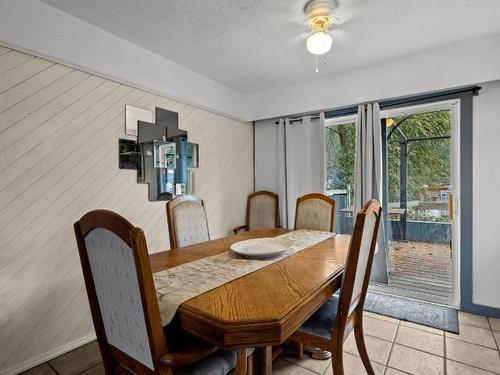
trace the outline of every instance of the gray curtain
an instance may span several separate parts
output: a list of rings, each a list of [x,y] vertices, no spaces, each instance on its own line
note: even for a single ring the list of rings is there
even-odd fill
[[[325,133],[324,116],[322,113],[319,119],[316,117],[306,116],[297,121],[295,118],[293,122],[286,118],[284,122],[285,130],[285,141],[286,151],[285,155],[286,169],[286,198],[288,210],[288,228],[294,228],[295,216],[296,199],[301,196],[309,193],[316,192],[325,193]]]
[[[270,190],[280,195],[280,225],[289,228],[293,228],[295,219],[295,206],[297,197],[312,192],[325,192],[325,161],[324,116],[320,115],[320,119],[306,116],[297,121],[291,121],[286,118],[258,121],[255,126],[255,190]]]
[[[254,155],[255,165],[255,191],[266,190],[274,192],[279,195],[280,225],[285,226],[286,224],[285,161],[284,126],[284,119],[270,119],[256,122],[255,127],[255,151]]]
[[[379,106],[377,102],[360,105],[358,108],[358,112],[356,128],[356,143],[354,197],[354,213],[358,212],[369,199],[377,199],[382,205],[382,136]],[[387,274],[386,241],[383,220],[380,227],[378,246],[374,261],[371,280],[378,282],[387,283]]]
[[[279,195],[279,212],[280,226],[287,228],[288,218],[287,214],[288,210],[287,190],[286,177],[286,152],[285,137],[286,127],[288,120],[280,117],[278,125],[278,144],[277,148],[278,153],[277,160],[278,169],[277,173],[278,185],[277,183],[278,189],[276,193]]]

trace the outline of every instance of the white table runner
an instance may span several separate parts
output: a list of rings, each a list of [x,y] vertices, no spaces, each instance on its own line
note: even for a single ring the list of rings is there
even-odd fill
[[[334,233],[306,230],[298,230],[278,236],[280,238],[292,239],[295,243],[291,249],[275,258],[262,260],[238,258],[236,254],[229,251],[188,263],[152,274],[154,281],[163,325],[170,323],[179,307],[183,302],[231,281],[267,266],[306,248],[332,237]]]

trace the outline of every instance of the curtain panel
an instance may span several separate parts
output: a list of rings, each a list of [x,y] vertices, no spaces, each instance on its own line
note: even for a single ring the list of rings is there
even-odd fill
[[[288,228],[294,228],[296,202],[297,198],[303,195],[314,192],[325,193],[325,140],[324,117],[317,118],[309,117],[304,117],[299,121],[291,121],[285,118],[285,138],[286,154],[285,158],[286,166],[286,195],[288,210]]]
[[[326,183],[325,158],[325,132],[324,115],[322,114],[318,117],[307,116],[297,119],[280,118],[276,123],[276,120],[268,120],[256,123],[255,130],[255,182],[256,190],[270,190],[279,194],[280,216],[280,225],[286,228],[294,228],[296,199],[302,195],[313,192],[325,192]]]
[[[369,199],[377,199],[382,205],[382,170],[383,166],[382,155],[382,133],[379,104],[375,102],[359,105],[356,127],[355,164],[354,197],[354,213],[357,213]],[[381,220],[377,249],[374,260],[371,279],[376,282],[387,283],[386,241],[383,220]]]

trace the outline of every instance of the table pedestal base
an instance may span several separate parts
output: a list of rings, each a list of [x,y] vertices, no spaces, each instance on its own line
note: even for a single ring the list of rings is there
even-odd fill
[[[253,371],[255,375],[272,375],[272,349],[271,345],[266,347],[259,347],[255,348],[253,355]]]

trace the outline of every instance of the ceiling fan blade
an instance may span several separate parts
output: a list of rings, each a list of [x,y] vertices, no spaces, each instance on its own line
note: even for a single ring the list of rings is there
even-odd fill
[[[339,26],[344,24],[344,23],[343,19],[334,14],[331,14],[330,17],[334,26]]]
[[[287,45],[296,45],[301,43],[305,43],[305,39],[306,40],[309,33],[306,32],[304,33],[297,34],[289,38],[288,39],[285,43]]]

